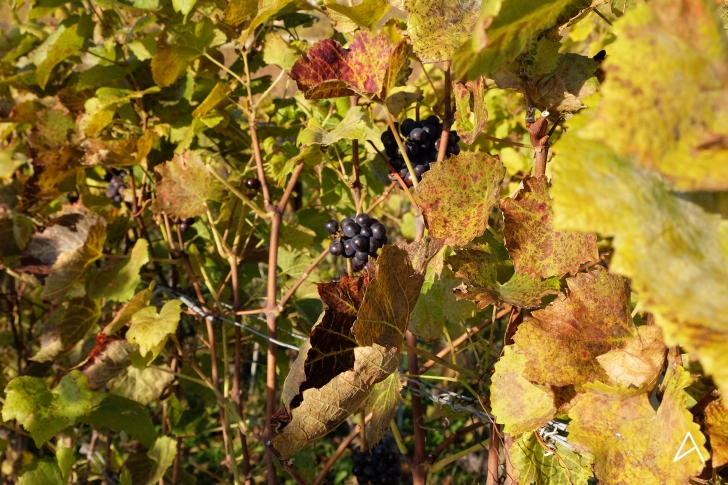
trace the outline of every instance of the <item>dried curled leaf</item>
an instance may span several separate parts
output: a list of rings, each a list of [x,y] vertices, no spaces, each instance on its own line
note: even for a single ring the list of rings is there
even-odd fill
[[[554,231],[552,202],[548,192],[549,184],[547,176],[535,177],[528,176],[523,179],[523,187],[514,198],[506,198],[501,201],[500,205],[504,218],[504,230],[505,244],[517,272],[526,273],[538,277],[562,276],[567,273],[576,275],[581,263],[588,261],[598,261],[598,253],[595,234],[570,231]]]
[[[637,327],[637,337],[626,340],[624,347],[612,349],[608,352],[597,357],[598,362],[604,369],[609,377],[608,384],[626,387],[640,387],[647,384],[649,388],[654,387],[664,364],[666,349],[660,327],[649,325]]]
[[[416,189],[417,194],[421,200],[421,207],[431,236],[444,240],[448,246],[463,246],[473,239],[483,234],[488,224],[488,217],[500,194],[500,184],[507,171],[499,160],[485,153],[463,152],[461,154],[433,164]]]
[[[716,469],[728,463],[728,409],[725,408],[725,399],[720,399],[710,403],[705,410],[705,431],[709,438],[712,451],[711,457],[713,469]]]
[[[469,145],[473,144],[479,134],[483,132],[488,118],[488,112],[485,103],[484,79],[480,77],[475,81],[469,81],[465,84],[454,82],[452,89],[455,99],[457,109],[455,115],[457,132],[463,142]]]

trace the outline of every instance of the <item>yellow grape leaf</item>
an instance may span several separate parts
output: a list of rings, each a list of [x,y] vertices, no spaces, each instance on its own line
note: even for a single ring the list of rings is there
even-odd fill
[[[372,412],[372,418],[366,426],[366,433],[367,443],[370,449],[382,439],[384,432],[389,426],[403,400],[400,393],[402,388],[399,372],[396,370],[385,379],[374,386],[369,397],[366,407],[367,412]]]
[[[553,453],[547,454],[550,450],[546,450],[538,440],[534,432],[527,432],[514,441],[510,449],[510,457],[514,470],[515,485],[566,485],[587,484],[592,475],[591,464],[594,458],[590,453],[579,454],[569,449],[557,441],[555,443],[555,451],[558,457]]]
[[[112,335],[122,328],[125,325],[130,322],[133,315],[140,310],[148,306],[153,293],[152,289],[148,288],[139,292],[128,301],[115,316],[111,323],[106,326],[103,331],[106,335]]]
[[[495,366],[495,372],[492,377],[491,394],[492,413],[496,416],[496,423],[504,425],[504,432],[515,436],[525,432],[532,431],[542,426],[554,417],[557,410],[554,406],[554,396],[551,390],[546,390],[532,383],[523,376],[528,358],[514,345],[504,347],[504,353]]]
[[[224,103],[229,102],[228,98],[232,91],[232,87],[228,83],[222,82],[218,82],[203,101],[198,105],[192,113],[193,117],[202,117],[210,111],[223,105]]]
[[[580,264],[589,261],[599,261],[595,234],[570,231],[553,231],[553,212],[551,199],[549,195],[549,183],[546,176],[536,177],[527,176],[523,180],[523,188],[512,198],[503,199],[499,205],[504,217],[504,232],[505,244],[517,272],[526,273],[536,277],[562,276],[567,273],[573,275],[579,270]]]
[[[649,388],[653,388],[662,369],[666,354],[666,348],[663,341],[661,328],[651,325],[637,327],[638,335],[634,338],[626,340],[625,345],[621,348],[616,348],[595,358],[604,369],[609,377],[607,384],[624,387],[640,387],[647,384]]]
[[[728,186],[728,102],[728,43],[713,0],[657,0],[649,3],[640,2],[635,9],[625,14],[614,26],[616,41],[609,45],[607,57],[603,64],[607,80],[604,84],[596,118],[582,132],[582,137],[604,141],[619,155],[633,155],[641,165],[656,169],[682,190],[727,190]]]
[[[656,324],[663,328],[665,343],[669,346],[679,345],[697,356],[705,370],[723,391],[728,391],[728,355],[725,351],[725,343],[728,339],[728,226],[719,216],[706,213],[702,208],[678,196],[659,174],[638,164],[631,158],[618,155],[602,142],[580,138],[578,131],[572,130],[564,136],[554,148],[557,152],[553,162],[554,228],[560,230],[595,231],[606,237],[613,237],[614,254],[609,271],[631,278],[631,285],[639,295],[642,309],[654,315]]]
[[[688,478],[700,472],[704,465],[697,453],[706,459],[708,454],[704,447],[705,439],[698,424],[694,423],[692,414],[686,409],[686,395],[683,391],[692,381],[691,375],[681,367],[669,368],[664,383],[664,394],[657,412],[652,408],[646,388],[630,389],[608,386],[602,383],[587,384],[583,395],[578,396],[576,403],[568,413],[571,418],[568,441],[579,450],[587,450],[594,454],[596,477],[610,485],[682,485],[688,483]],[[685,452],[693,446],[689,439],[685,447],[681,446],[689,432],[698,448],[677,461],[673,461],[681,450]]]
[[[500,184],[507,171],[499,160],[485,153],[463,152],[440,162],[433,163],[421,182],[415,190],[421,201],[421,206],[430,236],[444,240],[448,246],[463,246],[475,238],[483,234],[488,224],[488,217],[500,194]]]
[[[134,400],[145,406],[146,406],[159,399],[165,389],[175,378],[170,369],[165,364],[159,367],[167,370],[165,371],[152,367],[143,369],[139,369],[133,366],[128,366],[126,369],[109,380],[107,385],[111,393]]]
[[[353,6],[342,5],[334,0],[325,0],[326,12],[332,22],[335,29],[343,33],[349,33],[354,31],[361,26],[370,29],[389,11],[390,7],[388,0],[363,0],[359,3]]]
[[[483,132],[488,118],[488,112],[485,103],[484,79],[480,77],[475,81],[469,81],[465,84],[454,82],[452,88],[455,99],[457,109],[455,114],[456,124],[456,129],[463,142],[469,145],[473,144],[479,134]]]
[[[156,357],[167,340],[168,336],[172,334],[176,331],[180,319],[181,311],[181,300],[171,300],[166,302],[158,314],[155,306],[149,306],[135,313],[131,318],[131,324],[126,334],[126,338],[130,343],[138,345],[140,354],[144,356],[151,351],[152,355],[152,359]]]
[[[635,335],[636,331],[630,315],[630,291],[628,282],[625,278],[610,274],[599,265],[595,270],[566,279],[569,290],[568,296],[562,294],[545,309],[533,312],[518,328],[514,340],[527,356],[528,364],[524,375],[531,381],[556,386],[574,385],[578,388],[585,383],[597,380],[606,380],[606,373],[595,357],[624,345],[626,340]]]
[[[724,406],[724,398],[710,403],[705,410],[705,431],[709,438],[712,451],[712,467],[716,469],[728,463],[728,410]]]

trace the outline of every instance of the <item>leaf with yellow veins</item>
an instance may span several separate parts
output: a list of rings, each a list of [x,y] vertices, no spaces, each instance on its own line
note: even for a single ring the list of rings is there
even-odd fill
[[[421,201],[421,206],[430,235],[435,238],[443,239],[448,246],[463,246],[476,237],[481,236],[487,227],[490,211],[496,205],[500,192],[500,184],[506,172],[505,168],[499,160],[485,153],[465,152],[433,164],[415,191]]]
[[[333,0],[325,0],[326,12],[332,22],[335,29],[343,33],[349,33],[354,31],[361,26],[370,29],[389,11],[390,7],[388,0],[364,0],[353,6],[342,5]]]
[[[711,402],[705,409],[705,429],[710,441],[712,452],[712,467],[716,469],[728,463],[728,409],[726,409],[724,399]]]
[[[636,334],[630,313],[630,290],[626,278],[609,274],[602,266],[588,273],[580,273],[566,280],[569,289],[568,296],[561,295],[545,309],[536,311],[519,326],[513,339],[528,357],[528,364],[524,375],[531,381],[557,386],[575,385],[576,387],[595,380],[606,380],[606,374],[596,357],[623,346],[626,340]]]
[[[616,41],[608,47],[608,55],[602,66],[607,77],[595,120],[583,130],[582,136],[603,141],[620,155],[633,155],[641,165],[657,169],[681,190],[727,190],[728,186],[728,102],[728,43],[713,0],[660,0],[648,3],[640,2],[635,9],[624,15],[614,27]]]
[[[373,388],[366,406],[366,409],[372,413],[372,418],[366,426],[366,433],[367,443],[370,449],[380,441],[384,434],[384,430],[388,428],[398,409],[403,400],[400,393],[402,388],[399,372],[395,371],[382,381],[377,384]]]
[[[483,132],[488,118],[488,112],[485,103],[484,79],[480,77],[475,81],[468,81],[465,85],[455,82],[453,84],[453,92],[457,108],[455,116],[457,122],[456,129],[463,142],[469,145],[473,144],[479,134]]]
[[[694,423],[692,414],[686,409],[686,395],[683,391],[692,381],[691,375],[681,367],[669,367],[664,383],[664,394],[657,412],[652,408],[646,388],[630,389],[606,386],[603,382],[585,385],[585,394],[577,397],[577,401],[570,411],[569,441],[578,451],[587,450],[594,454],[596,475],[605,483],[612,485],[681,485],[687,483],[689,478],[700,472],[704,465],[698,453],[705,459],[709,456],[704,446],[705,440],[698,424]],[[699,448],[674,462],[678,450],[687,451],[693,445],[690,441],[682,448],[682,444],[689,432]]]
[[[640,296],[641,309],[654,315],[656,324],[663,329],[665,341],[668,346],[679,345],[697,356],[706,372],[711,375],[721,390],[728,392],[728,355],[725,351],[725,343],[728,339],[728,226],[719,216],[706,213],[701,207],[675,194],[659,174],[636,163],[631,158],[618,155],[602,142],[582,138],[576,129],[566,134],[554,148],[558,148],[553,164],[554,228],[560,230],[595,231],[606,237],[613,237],[614,255],[610,263],[610,271],[630,278],[632,287]]]
[[[492,378],[491,393],[491,400],[492,412],[496,417],[496,423],[504,425],[504,432],[515,436],[519,434],[537,429],[553,418],[557,410],[554,406],[554,396],[550,389],[546,390],[532,383],[522,376],[526,368],[527,358],[516,346],[512,345],[505,347],[503,355],[495,366],[495,372]]]
[[[166,342],[169,335],[174,334],[177,328],[180,319],[181,311],[181,300],[171,300],[166,302],[158,314],[155,306],[149,306],[139,311],[132,316],[131,320],[131,324],[126,334],[126,339],[131,343],[138,345],[140,353],[143,356],[150,352],[152,353],[152,358],[156,358],[162,347]]]
[[[517,272],[527,273],[537,277],[563,276],[565,274],[576,274],[583,262],[599,260],[595,234],[570,231],[554,231],[553,226],[553,212],[552,203],[549,193],[549,183],[546,176],[536,177],[527,176],[523,180],[523,188],[512,198],[506,198],[501,201],[500,208],[504,217],[504,232],[505,244]]]
[[[557,441],[554,441],[555,453],[549,453],[540,442],[534,432],[528,432],[515,439],[510,449],[510,457],[514,470],[513,479],[516,485],[563,485],[586,484],[593,475],[591,464],[594,458],[590,453],[578,454]]]
[[[650,325],[636,328],[638,335],[634,338],[626,340],[625,345],[621,348],[614,349],[595,358],[604,369],[609,377],[608,384],[626,387],[640,387],[647,384],[649,388],[653,388],[662,369],[666,353],[666,349],[660,327]]]

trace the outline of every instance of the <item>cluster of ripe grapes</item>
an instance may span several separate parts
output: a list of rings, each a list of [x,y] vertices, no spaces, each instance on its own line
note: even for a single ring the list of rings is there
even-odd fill
[[[390,438],[384,437],[369,453],[365,452],[356,447],[352,453],[353,473],[356,477],[360,485],[370,483],[374,485],[392,485],[400,483],[400,474],[401,470],[400,457],[397,452],[392,450],[392,442]]]
[[[105,180],[109,183],[106,192],[106,197],[113,200],[118,203],[122,202],[123,198],[120,192],[120,190],[124,188],[123,179],[126,175],[125,171],[120,171],[112,168],[112,169],[106,171]]]
[[[190,218],[186,218],[184,219],[178,218],[174,221],[178,226],[181,232],[185,232],[194,222],[196,218],[192,217]]]
[[[406,139],[403,144],[407,155],[412,164],[414,173],[420,181],[424,173],[430,169],[430,164],[437,160],[440,145],[442,130],[442,124],[437,116],[432,115],[421,121],[416,121],[410,118],[405,119],[400,125],[395,123],[402,137]],[[388,129],[381,136],[385,151],[393,167],[398,170],[400,176],[408,186],[414,185],[392,130]],[[446,157],[460,154],[459,137],[454,129],[449,135]],[[389,174],[391,180],[396,180],[393,174]]]
[[[326,231],[335,237],[329,248],[329,252],[336,257],[342,255],[346,258],[351,258],[354,271],[360,271],[366,266],[369,256],[376,258],[378,249],[387,243],[386,227],[376,219],[370,217],[365,212],[354,216],[343,219],[340,225],[333,219],[327,221],[324,225]]]

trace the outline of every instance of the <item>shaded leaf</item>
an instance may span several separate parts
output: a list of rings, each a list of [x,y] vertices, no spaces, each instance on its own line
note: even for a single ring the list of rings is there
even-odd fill
[[[93,390],[101,390],[105,389],[108,381],[125,371],[131,364],[130,354],[133,350],[132,346],[125,340],[118,339],[104,342],[97,344],[97,348],[93,350],[87,362],[82,366],[81,371],[87,376],[89,388]]]
[[[710,441],[711,451],[712,467],[716,469],[728,463],[728,411],[724,406],[723,398],[710,403],[705,409],[705,429]]]
[[[465,84],[454,82],[452,88],[457,109],[455,115],[457,132],[463,142],[469,145],[473,144],[479,134],[483,132],[488,118],[488,113],[485,103],[484,81],[481,76],[475,81],[469,81]]]
[[[601,383],[589,384],[585,386],[586,393],[579,397],[569,413],[572,420],[569,425],[569,441],[579,449],[587,449],[595,455],[595,470],[600,479],[612,485],[632,485],[636,480],[645,485],[676,485],[685,483],[703,468],[703,463],[697,453],[708,456],[704,446],[705,438],[686,407],[686,395],[682,390],[692,382],[691,375],[680,367],[669,367],[665,378],[663,398],[657,411],[653,410],[644,388],[630,389],[611,387]],[[676,462],[673,461],[687,433],[691,434],[699,448]]]
[[[662,330],[656,326],[647,325],[636,328],[638,335],[634,338],[626,340],[624,347],[612,349],[608,352],[597,357],[597,361],[604,369],[609,377],[608,384],[624,387],[640,387],[647,384],[649,388],[653,388],[662,370],[666,354],[666,349],[662,337]]]
[[[89,138],[81,142],[80,146],[84,149],[84,165],[126,166],[138,164],[141,160],[133,155],[137,150],[137,145],[138,139],[134,137],[123,139],[111,139]]]
[[[492,377],[491,394],[491,401],[492,411],[496,418],[496,423],[504,425],[504,432],[515,436],[525,432],[532,431],[544,425],[554,417],[557,410],[554,406],[554,396],[552,391],[538,386],[530,382],[523,375],[526,368],[527,359],[524,353],[514,345],[504,347],[504,353],[495,366],[495,372]]]
[[[58,325],[45,330],[40,339],[40,350],[30,359],[39,362],[48,362],[71,351],[76,344],[80,341],[97,322],[101,314],[101,308],[98,301],[92,300],[87,297],[71,299],[65,309]]]
[[[24,467],[20,472],[20,476],[16,485],[65,485],[66,482],[63,481],[63,475],[57,462],[52,458],[44,458],[42,459],[35,459]]]
[[[113,394],[104,394],[104,398],[89,414],[79,417],[78,421],[89,425],[98,430],[109,429],[118,433],[124,431],[133,439],[137,440],[147,447],[152,447],[157,436],[153,423],[146,410],[138,402]]]
[[[86,377],[80,371],[72,371],[61,379],[58,385],[53,390],[49,389],[43,379],[27,376],[17,377],[11,380],[5,388],[6,394],[5,403],[2,410],[2,417],[5,421],[16,419],[33,437],[35,444],[39,447],[63,429],[74,424],[77,417],[87,414],[91,410],[92,404],[92,392],[88,390]]]
[[[90,15],[82,15],[77,22],[67,27],[57,38],[53,44],[48,50],[44,60],[36,67],[36,81],[41,88],[44,89],[50,77],[53,68],[61,62],[75,53],[83,47],[86,40],[91,35],[93,28],[93,23]]]
[[[506,172],[501,162],[497,159],[485,153],[464,152],[440,162],[433,163],[421,182],[415,190],[421,201],[421,206],[430,235],[443,240],[450,246],[463,246],[483,233],[487,227],[490,212],[497,202],[500,192],[500,184]]]
[[[87,288],[87,294],[92,298],[104,298],[108,300],[125,302],[133,297],[135,289],[141,283],[140,270],[149,260],[148,251],[148,242],[140,237],[136,242],[129,257],[117,259],[111,259],[101,267],[99,271],[89,281]]]
[[[512,198],[503,199],[499,205],[504,217],[504,230],[505,244],[512,259],[516,271],[538,277],[562,276],[567,273],[574,275],[579,269],[581,263],[599,260],[595,234],[569,231],[554,231],[552,202],[549,196],[549,183],[546,176],[536,177],[527,176],[523,180],[523,188]]]
[[[369,397],[369,400],[366,406],[367,411],[372,412],[372,418],[366,426],[366,431],[367,443],[371,449],[382,439],[384,432],[390,425],[403,401],[400,393],[402,388],[399,372],[396,370],[385,379],[374,386]]]
[[[140,354],[145,357],[150,351],[154,360],[167,340],[168,336],[175,333],[180,319],[182,302],[179,300],[170,300],[164,304],[158,314],[156,306],[149,306],[137,312],[132,316],[130,327],[126,333],[126,339],[131,343],[138,345]]]
[[[174,376],[170,373],[151,367],[140,370],[133,366],[128,366],[125,371],[112,378],[108,383],[108,387],[111,393],[131,399],[138,402],[144,406],[148,405],[158,399],[166,387],[174,380]],[[159,367],[167,368],[164,365]]]
[[[549,453],[538,440],[534,432],[528,432],[515,439],[510,449],[510,456],[515,473],[513,478],[517,485],[557,485],[586,484],[593,475],[591,468],[593,457],[590,453],[578,454],[556,441],[555,448],[558,457],[553,453]],[[564,468],[565,464],[568,470]]]
[[[609,273],[599,266],[594,271],[579,274],[566,280],[569,289],[568,296],[561,295],[545,309],[533,312],[518,328],[514,340],[529,359],[525,375],[530,381],[557,386],[575,385],[578,389],[581,384],[598,380],[606,381],[607,376],[596,357],[611,350],[625,346],[625,341],[637,334],[630,315],[630,288],[626,279]]]
[[[150,485],[158,483],[163,476],[166,470],[171,466],[174,461],[177,451],[176,439],[164,436],[156,439],[153,446],[148,451],[146,455],[139,453],[131,454],[125,464],[126,469],[130,472],[133,484]]]
[[[430,63],[450,60],[455,52],[472,36],[473,30],[480,14],[481,2],[476,0],[404,0],[403,4],[407,15],[407,28],[413,43],[415,52],[420,60],[425,63]]]
[[[286,7],[295,1],[293,0],[230,0],[224,12],[224,22],[234,27],[242,26],[241,34],[238,38],[239,43],[244,44],[253,31],[259,26],[273,17]]]

